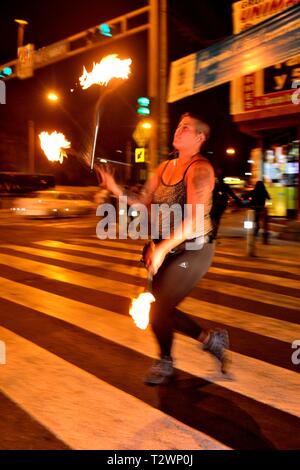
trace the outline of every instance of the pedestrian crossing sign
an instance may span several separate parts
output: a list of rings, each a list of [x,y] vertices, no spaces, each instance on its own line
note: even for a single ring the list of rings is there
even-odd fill
[[[145,148],[136,148],[135,151],[135,162],[137,163],[141,163],[145,162]]]

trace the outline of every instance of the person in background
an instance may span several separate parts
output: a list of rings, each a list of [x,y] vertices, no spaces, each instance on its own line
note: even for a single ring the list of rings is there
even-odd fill
[[[265,207],[266,201],[271,199],[269,194],[265,187],[265,186],[262,180],[256,182],[254,189],[249,193],[250,206],[255,212],[255,222],[254,235],[257,236],[259,231],[261,227],[260,222],[261,224],[262,219],[267,217],[267,215]]]
[[[238,206],[242,205],[241,199],[237,196],[233,190],[228,184],[224,182],[224,173],[220,170],[216,170],[217,177],[216,178],[215,185],[213,193],[213,199],[212,206],[210,214],[213,226],[212,235],[214,239],[217,238],[218,233],[222,217],[228,206],[230,198],[232,198]]]

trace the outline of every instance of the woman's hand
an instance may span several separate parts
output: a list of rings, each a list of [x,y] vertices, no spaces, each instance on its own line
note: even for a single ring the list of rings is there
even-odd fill
[[[117,184],[114,178],[113,172],[108,170],[102,166],[103,167],[97,166],[95,166],[94,170],[95,170],[97,177],[101,178],[102,182],[102,185],[109,191],[113,193],[117,197],[121,196],[123,192],[121,187]]]
[[[151,243],[148,248],[144,256],[145,265],[151,274],[154,275],[156,274],[163,262],[167,253],[166,252],[158,243],[158,245],[154,245],[154,243]]]

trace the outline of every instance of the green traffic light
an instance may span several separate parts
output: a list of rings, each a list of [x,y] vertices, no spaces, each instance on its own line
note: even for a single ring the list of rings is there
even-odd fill
[[[139,97],[137,100],[138,104],[142,107],[148,107],[150,104],[150,99],[146,97]]]
[[[3,69],[3,73],[7,76],[10,76],[13,72],[11,67],[6,67]]]
[[[137,110],[137,114],[144,116],[149,115],[150,115],[150,111],[149,108],[143,107],[139,107]]]
[[[9,76],[12,75],[13,71],[11,67],[7,67],[3,68],[0,72],[0,78],[4,78]]]
[[[111,29],[109,25],[105,23],[99,26],[99,32],[103,35],[108,37],[112,37]]]

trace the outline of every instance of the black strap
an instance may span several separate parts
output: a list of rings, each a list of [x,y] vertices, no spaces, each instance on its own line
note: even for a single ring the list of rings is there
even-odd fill
[[[191,165],[199,161],[198,159],[196,160],[195,160],[188,165],[184,172],[182,179],[177,182],[176,184],[180,183],[180,182],[184,181],[186,175]],[[162,179],[164,174],[167,167],[172,160],[167,160],[167,161],[166,165],[165,165],[160,177],[161,181]]]
[[[191,162],[185,170],[185,172],[184,172],[182,180],[184,180],[188,170],[189,170],[190,166],[195,163],[199,161],[200,160],[193,160],[195,161]]]
[[[163,176],[168,165],[171,160],[167,160],[167,161],[160,176],[160,178],[161,180]]]

